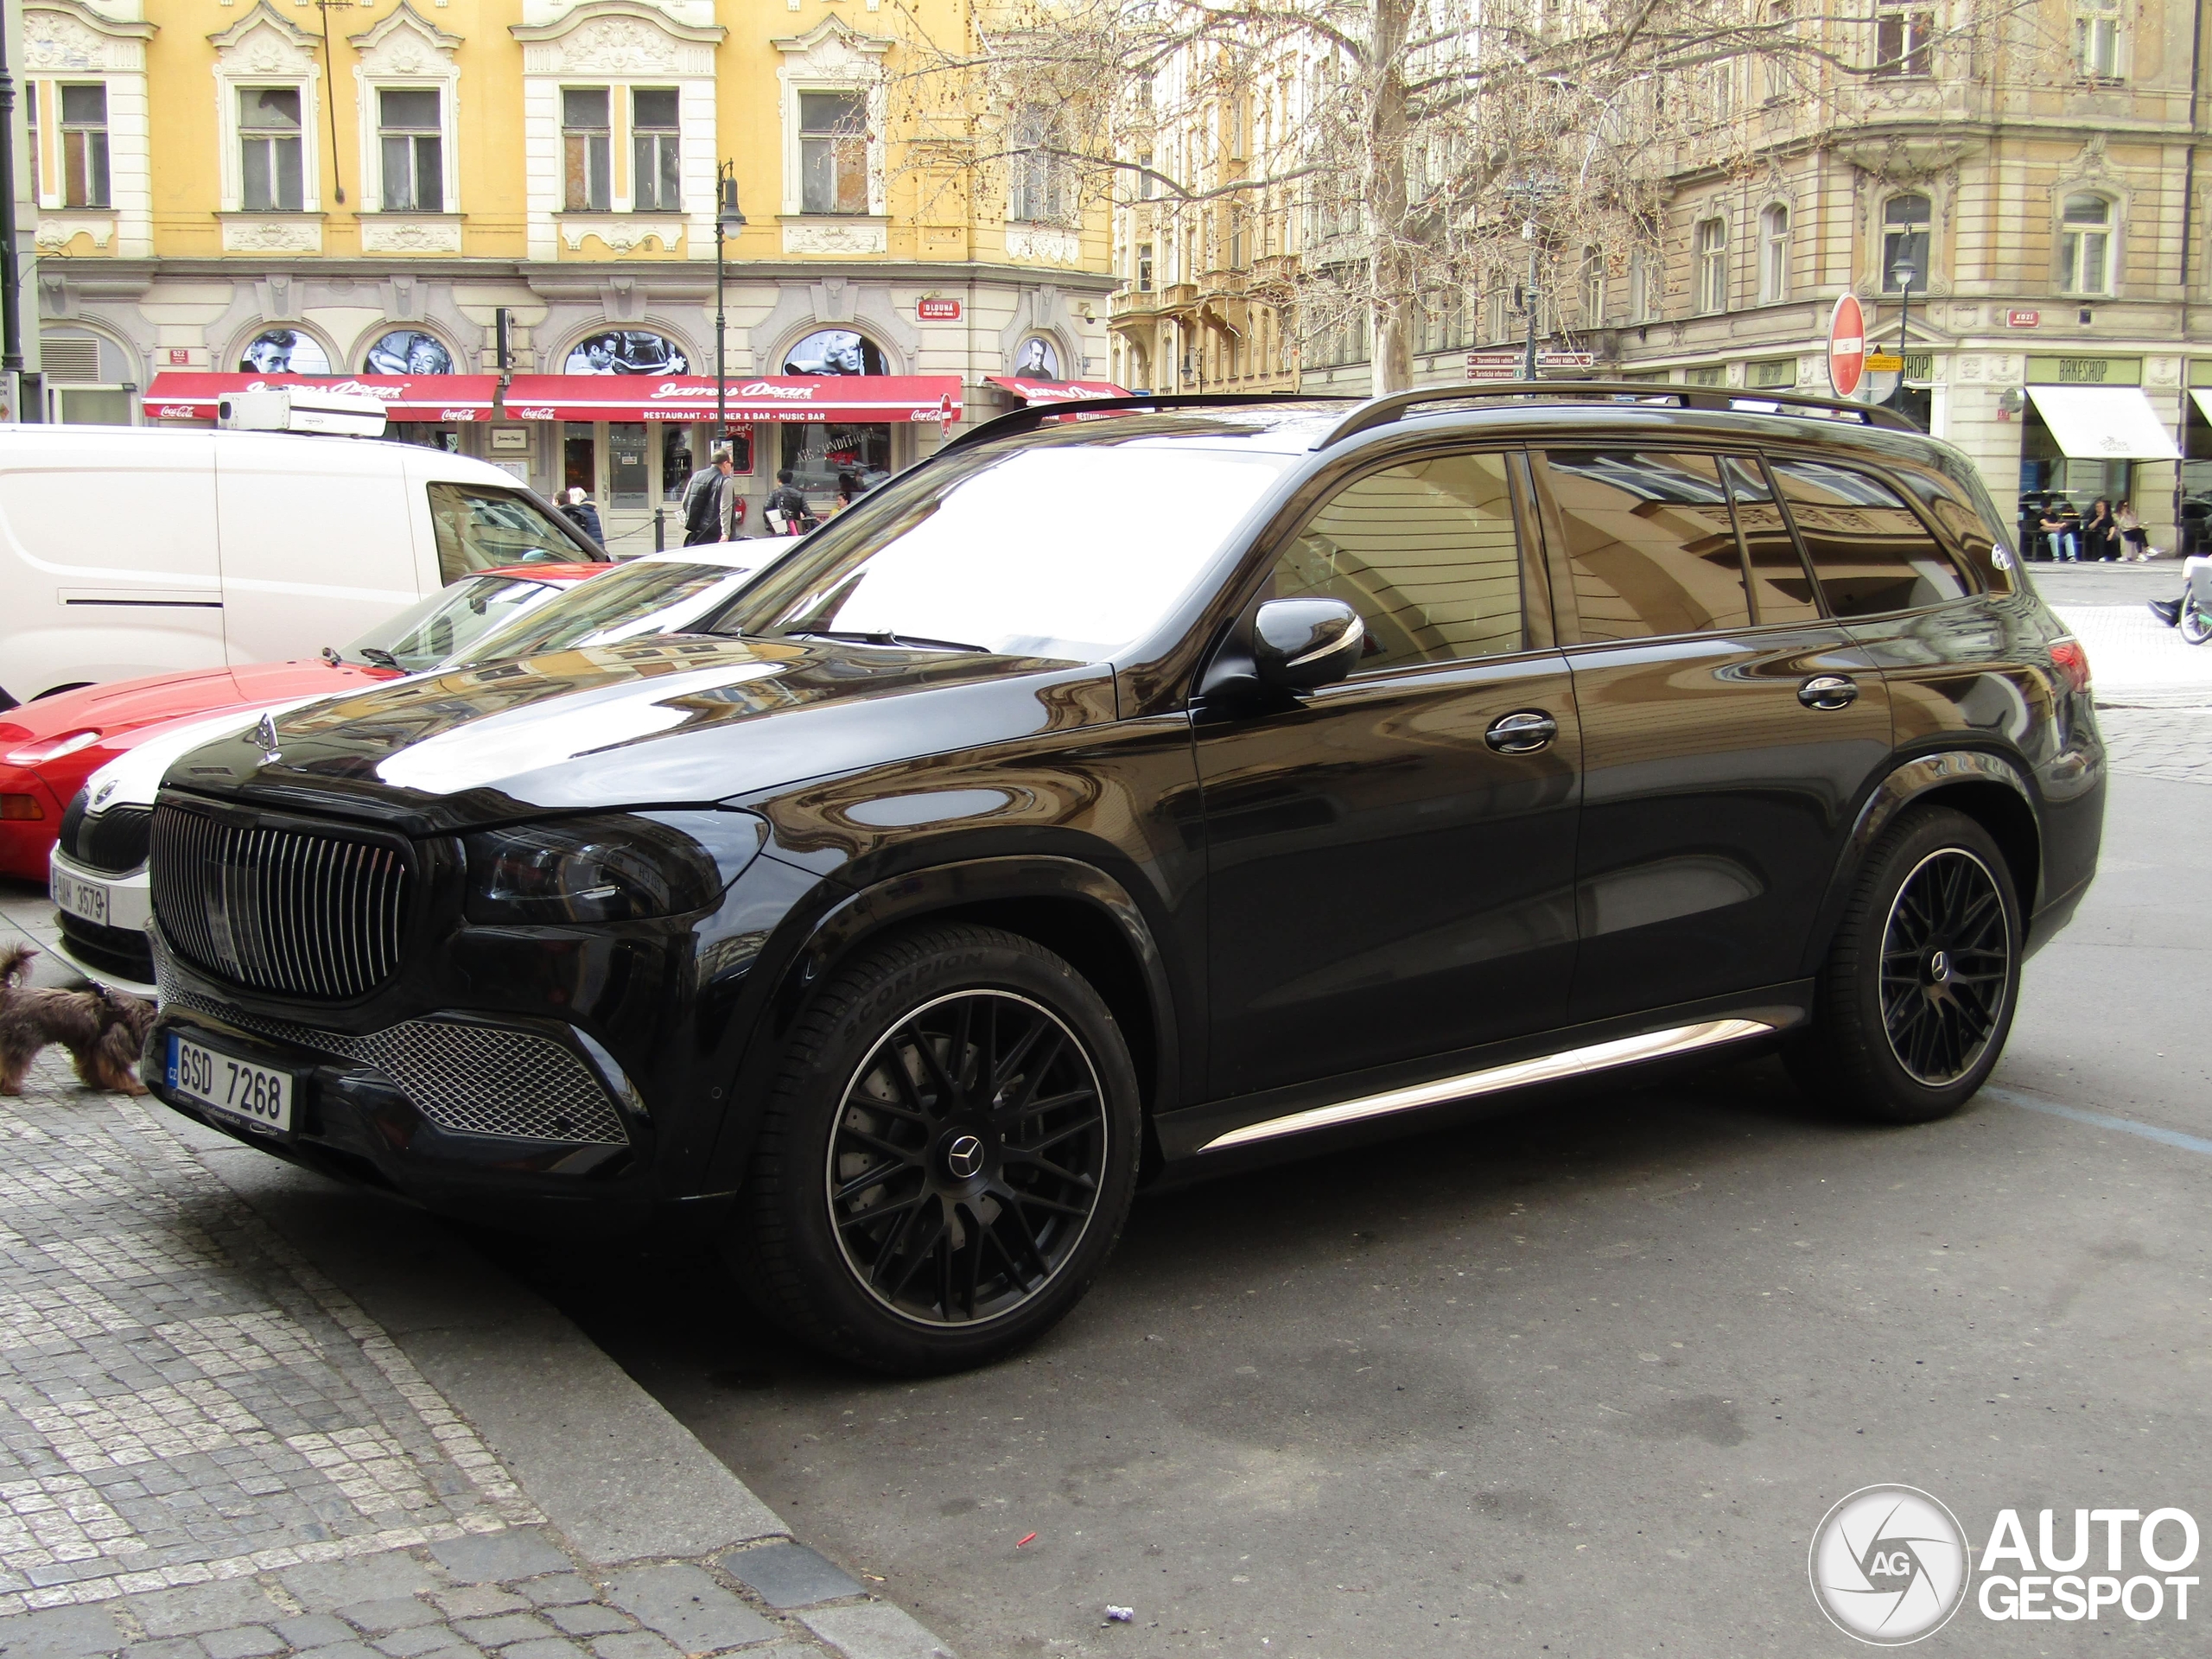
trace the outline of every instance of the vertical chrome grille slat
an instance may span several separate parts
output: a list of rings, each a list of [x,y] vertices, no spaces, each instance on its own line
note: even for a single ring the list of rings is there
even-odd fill
[[[163,804],[155,813],[149,840],[153,906],[171,944],[180,954],[221,976],[258,989],[335,1001],[363,995],[397,971],[401,960],[411,873],[410,861],[399,849],[350,837],[264,826],[243,829],[190,808]]]

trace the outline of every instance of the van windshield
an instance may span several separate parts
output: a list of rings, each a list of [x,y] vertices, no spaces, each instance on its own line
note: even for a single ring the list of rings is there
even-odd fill
[[[1098,661],[1144,638],[1204,573],[1230,534],[1294,460],[1291,454],[1241,448],[1212,434],[984,448],[931,463],[882,486],[810,537],[715,624],[716,632],[799,639],[826,637],[867,645],[962,649],[1074,661]]]

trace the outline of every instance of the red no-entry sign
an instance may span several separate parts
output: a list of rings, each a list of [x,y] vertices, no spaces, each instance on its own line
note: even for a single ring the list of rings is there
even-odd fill
[[[1855,296],[1847,293],[1839,297],[1832,315],[1827,348],[1827,363],[1832,388],[1839,398],[1850,398],[1858,390],[1864,376],[1866,358],[1866,327],[1863,310]]]

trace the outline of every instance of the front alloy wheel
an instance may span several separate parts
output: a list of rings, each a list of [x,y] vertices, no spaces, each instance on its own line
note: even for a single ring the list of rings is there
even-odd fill
[[[1061,958],[1032,940],[993,928],[957,922],[918,928],[865,948],[812,999],[795,1025],[762,1114],[730,1254],[752,1296],[798,1337],[877,1370],[918,1375],[985,1363],[1035,1339],[1083,1296],[1116,1239],[1131,1203],[1139,1162],[1141,1115],[1134,1067],[1115,1018],[1092,987]]]
[[[849,1084],[829,1151],[825,1194],[841,1250],[849,1269],[887,1310],[928,1325],[959,1325],[995,1319],[1039,1295],[1071,1258],[1096,1212],[1109,1135],[1103,1090],[1083,1043],[1049,1007],[1007,990],[981,989],[942,996],[916,1009],[880,1039]]]

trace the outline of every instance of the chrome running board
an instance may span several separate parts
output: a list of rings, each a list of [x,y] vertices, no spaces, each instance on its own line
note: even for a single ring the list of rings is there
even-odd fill
[[[1584,1075],[1630,1064],[1686,1053],[1771,1032],[1778,1027],[1770,1021],[1733,1016],[1616,1039],[1293,1113],[1229,1131],[1205,1142],[1198,1151],[1212,1152],[1542,1083]]]

